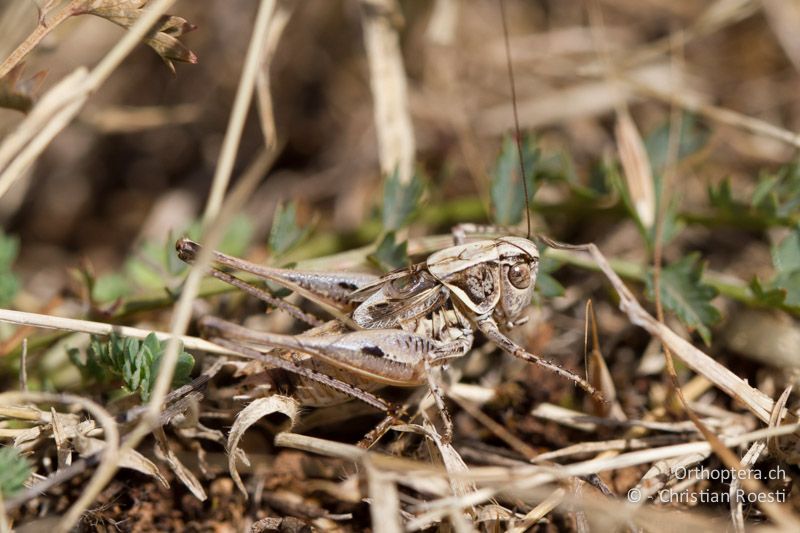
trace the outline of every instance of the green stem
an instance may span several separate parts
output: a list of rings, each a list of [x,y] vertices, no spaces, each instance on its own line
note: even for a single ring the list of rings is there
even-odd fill
[[[721,295],[749,306],[759,308],[764,307],[763,303],[757,299],[745,282],[731,276],[713,272],[706,271],[702,278],[702,282],[714,287]],[[600,271],[599,267],[586,255],[567,250],[558,250],[548,248],[546,252],[547,256],[566,264],[591,271]],[[646,278],[646,268],[640,264],[612,258],[609,263],[614,271],[625,280],[643,283]],[[800,316],[800,307],[781,305],[779,309],[796,316]]]

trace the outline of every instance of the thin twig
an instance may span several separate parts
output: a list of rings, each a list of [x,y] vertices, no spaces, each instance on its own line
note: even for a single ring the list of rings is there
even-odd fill
[[[671,105],[677,106],[690,112],[696,113],[711,120],[747,131],[754,134],[778,140],[795,147],[800,148],[800,134],[793,132],[757,118],[753,117],[722,107],[706,104],[681,93],[667,92],[654,86],[628,76],[624,75],[619,78],[634,89],[643,94],[653,97]]]
[[[32,50],[48,35],[63,22],[75,14],[75,6],[85,0],[72,0],[72,2],[59,11],[54,17],[48,20],[40,20],[33,32],[0,64],[0,79],[5,76],[21,62],[25,59]]]
[[[230,177],[242,130],[253,92],[253,88],[261,60],[266,33],[274,7],[274,0],[262,0],[257,13],[249,46],[223,144],[222,150],[203,217],[202,232],[207,245],[198,256],[192,266],[175,309],[170,332],[171,336],[162,363],[163,371],[159,373],[148,405],[148,410],[139,423],[128,435],[123,450],[132,449],[158,425],[158,416],[172,380],[179,353],[180,336],[187,330],[191,316],[191,308],[202,278],[211,259],[212,249],[222,237],[225,224],[224,219],[230,217],[244,202],[258,183],[261,174],[252,172],[246,180],[242,180],[223,209],[222,202]],[[258,159],[266,172],[274,158],[274,154],[262,154]]]
[[[116,325],[84,320],[65,318],[42,314],[24,312],[5,309],[0,309],[0,322],[12,323],[17,325],[61,330],[106,336],[115,333],[120,336],[144,339],[151,333],[155,333],[159,340],[166,340],[172,337],[170,333],[155,331],[155,332],[133,327]],[[199,350],[222,355],[233,355],[230,351],[200,338],[182,335],[178,338],[186,349]]]
[[[364,38],[370,74],[370,85],[374,103],[374,117],[377,133],[380,164],[382,172],[386,177],[397,171],[400,183],[408,183],[413,176],[416,150],[414,134],[408,104],[406,77],[396,24],[400,11],[396,0],[361,0],[362,23],[364,31]]]

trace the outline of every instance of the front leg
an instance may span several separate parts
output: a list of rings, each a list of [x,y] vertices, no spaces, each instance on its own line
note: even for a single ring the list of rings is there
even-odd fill
[[[491,317],[489,317],[477,322],[478,329],[482,332],[493,342],[505,352],[524,360],[531,362],[548,369],[565,378],[573,382],[594,398],[604,403],[606,402],[601,393],[584,379],[570,371],[553,362],[549,361],[529,352],[504,335],[499,329],[497,325]]]

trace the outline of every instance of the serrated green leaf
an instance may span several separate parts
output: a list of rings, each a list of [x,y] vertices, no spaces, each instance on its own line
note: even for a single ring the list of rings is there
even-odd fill
[[[792,272],[780,273],[776,276],[772,283],[772,287],[778,290],[785,291],[784,303],[789,306],[796,307],[800,307],[800,269]]]
[[[780,273],[790,273],[800,269],[800,225],[791,232],[776,246],[772,246],[771,253],[775,269]]]
[[[22,456],[19,449],[11,446],[0,448],[0,494],[4,500],[17,493],[24,488],[24,483],[30,476],[32,472],[30,464],[26,458]]]
[[[369,255],[368,259],[379,268],[384,271],[389,271],[409,265],[410,261],[407,251],[407,242],[396,243],[395,239],[396,237],[394,232],[388,232],[384,237],[376,249],[374,253]]]
[[[502,226],[512,226],[518,224],[522,221],[526,204],[523,184],[520,175],[519,151],[514,138],[506,137],[503,142],[500,154],[495,165],[490,192],[493,218],[495,223]],[[522,144],[523,158],[528,194],[528,203],[531,202],[538,186],[538,182],[536,178],[539,155],[538,149],[534,144],[532,138],[526,136]]]
[[[776,273],[768,288],[780,291],[785,294],[784,304],[796,307],[800,306],[800,226],[796,226],[779,244],[773,246],[771,250],[773,263]]]
[[[710,302],[717,294],[717,290],[713,287],[704,283],[701,278],[704,266],[700,260],[699,254],[695,253],[686,256],[677,262],[664,266],[661,270],[660,290],[662,303],[665,308],[673,312],[688,328],[696,330],[707,345],[710,344],[711,334],[709,327],[720,319],[720,313]],[[647,296],[653,301],[655,295],[652,270],[646,277]]]
[[[310,232],[311,227],[301,228],[297,223],[296,205],[293,201],[287,203],[278,205],[274,214],[268,242],[269,248],[275,257],[283,255],[299,244]]]
[[[424,189],[424,183],[419,172],[413,174],[408,183],[401,183],[399,172],[397,170],[385,179],[383,194],[382,221],[384,230],[389,232],[397,230],[406,225],[418,208]]]
[[[749,287],[755,299],[759,304],[770,307],[777,307],[782,306],[785,302],[787,291],[784,289],[780,289],[762,285],[760,281],[757,277],[754,277],[750,283]]]
[[[790,218],[796,215],[800,208],[800,164],[792,163],[781,168],[774,174],[765,174],[761,176],[752,196],[751,205],[766,215],[781,218]]]
[[[709,185],[707,190],[709,202],[711,206],[724,211],[731,211],[742,208],[744,207],[733,198],[732,187],[730,177],[726,177],[715,188],[713,185]]]
[[[766,175],[762,175],[759,180],[751,196],[751,204],[754,208],[760,206],[768,211],[772,211],[777,207],[773,204],[768,206],[771,192],[775,187],[779,180],[779,176],[777,175],[770,176]]]

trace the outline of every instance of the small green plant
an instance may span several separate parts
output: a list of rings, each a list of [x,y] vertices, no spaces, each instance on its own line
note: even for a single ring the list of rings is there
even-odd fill
[[[21,455],[19,449],[12,447],[4,447],[0,449],[0,494],[5,499],[17,493],[24,488],[24,482],[31,476],[31,466],[27,459]]]
[[[130,393],[139,392],[142,401],[148,401],[158,373],[168,342],[159,341],[154,333],[150,333],[143,342],[136,339],[124,337],[113,334],[105,340],[92,336],[85,358],[81,357],[80,349],[72,348],[68,350],[69,358],[79,369],[86,380],[104,384],[117,380],[121,380],[126,391]],[[172,382],[172,386],[179,386],[188,382],[194,363],[194,357],[181,349]]]
[[[406,266],[411,262],[408,256],[406,242],[397,242],[397,230],[405,226],[412,220],[418,209],[425,189],[425,180],[418,170],[407,183],[401,182],[399,172],[396,171],[387,177],[384,184],[382,218],[383,232],[375,251],[368,256],[369,260],[379,268],[386,271]]]
[[[664,266],[661,270],[660,278],[660,298],[664,307],[673,312],[688,328],[696,330],[706,344],[710,344],[711,334],[709,327],[720,319],[720,313],[711,303],[712,299],[717,296],[718,292],[715,288],[703,282],[702,277],[704,266],[698,253],[692,253],[687,255],[678,261]],[[646,280],[647,295],[650,300],[655,300],[655,287],[652,269],[647,275]]]
[[[784,166],[773,172],[762,172],[754,191],[747,200],[737,198],[734,194],[730,178],[723,179],[717,186],[708,186],[708,199],[710,204],[719,213],[728,217],[749,220],[753,226],[765,228],[772,226],[794,226],[800,222],[800,163],[797,162]]]
[[[762,298],[764,304],[784,305],[800,309],[800,226],[796,226],[790,233],[771,249],[773,265],[776,272],[772,280],[764,288],[756,278],[751,284],[751,289]]]
[[[172,294],[178,291],[188,268],[177,256],[174,249],[176,234],[169,233],[164,239],[144,241],[131,255],[124,264],[123,272],[105,274],[95,278],[88,272],[83,272],[83,278],[89,289],[94,303],[103,304],[133,295],[142,290],[154,290],[163,289]],[[233,217],[219,246],[221,251],[233,255],[243,255],[252,240],[253,225],[245,215]],[[197,239],[200,232],[200,222],[195,222],[178,234]]]
[[[492,208],[492,215],[495,223],[502,226],[510,226],[518,224],[523,220],[524,211],[526,207],[525,195],[520,172],[519,152],[516,143],[512,137],[506,137],[503,142],[500,154],[495,164],[490,191]],[[539,183],[536,166],[539,159],[539,151],[531,137],[526,137],[522,144],[522,150],[528,196],[528,203],[532,202]]]
[[[291,201],[290,202],[278,205],[274,214],[268,242],[268,247],[274,257],[279,257],[284,255],[299,245],[302,241],[306,239],[311,232],[312,226],[308,226],[301,228],[297,221],[297,207],[295,202]]]

